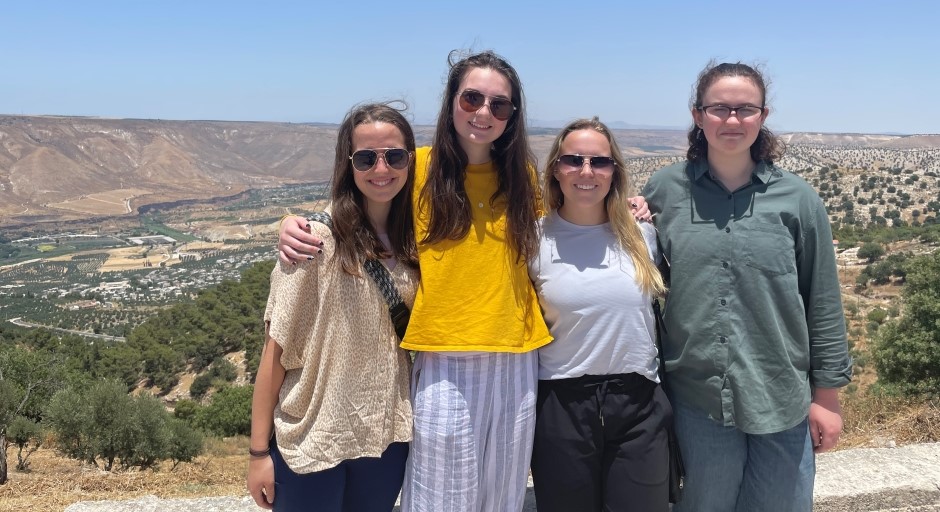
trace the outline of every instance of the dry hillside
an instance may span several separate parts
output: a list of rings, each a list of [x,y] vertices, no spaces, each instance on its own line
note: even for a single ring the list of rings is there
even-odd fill
[[[326,180],[332,167],[336,125],[217,121],[178,121],[45,116],[39,117],[0,115],[0,224],[28,224],[127,215],[148,204],[231,196],[247,189]],[[934,172],[940,164],[940,135],[899,136],[889,135],[796,133],[782,135],[791,148],[781,165],[812,180],[822,166],[845,169],[847,180],[840,189],[852,184],[851,195],[826,198],[842,202],[860,197],[853,189],[863,171],[887,176],[872,188],[885,189],[889,172],[896,167],[920,176]],[[680,159],[687,144],[685,132],[678,130],[612,130],[640,185],[649,172]],[[530,142],[536,157],[543,161],[558,129],[530,128]],[[928,180],[921,180],[910,193],[913,205],[929,202],[923,191]],[[430,144],[434,127],[419,125],[415,130],[419,145]],[[878,212],[883,215],[888,207],[887,199]],[[908,192],[902,178],[896,187]],[[883,200],[866,195],[866,202]]]
[[[335,127],[279,123],[95,119],[93,118],[0,116],[0,219],[20,223],[75,219],[98,215],[122,215],[144,204],[231,195],[247,189],[297,182],[324,180],[332,163],[332,149],[335,142]]]

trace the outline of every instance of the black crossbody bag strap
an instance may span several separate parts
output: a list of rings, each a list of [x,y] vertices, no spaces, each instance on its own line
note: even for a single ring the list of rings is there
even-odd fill
[[[365,270],[378,286],[389,308],[389,314],[397,335],[401,341],[404,337],[410,316],[410,312],[397,289],[390,274],[386,268],[380,261],[374,259],[363,262]],[[333,229],[332,220],[329,214],[325,212],[315,212],[307,219],[319,222]]]
[[[669,448],[669,482],[668,491],[670,503],[677,503],[681,501],[684,486],[685,468],[673,423],[667,429]],[[656,324],[656,344],[658,355],[658,367],[661,386],[665,392],[668,388],[668,382],[665,364],[665,355],[663,349],[663,339],[667,334],[659,298],[652,298],[652,307]],[[664,282],[668,288],[670,276],[670,268],[669,263],[665,256],[657,232],[657,247],[661,260],[658,267]]]
[[[379,287],[388,305],[390,317],[400,340],[404,338],[405,333],[410,317],[410,311],[404,303],[398,291],[393,282],[391,275],[383,264],[379,260],[367,260],[364,264],[365,269]]]
[[[664,389],[667,389],[666,377],[665,358],[664,356],[662,339],[666,331],[661,309],[660,301],[657,297],[652,300],[652,306],[656,324],[656,344],[658,355],[658,368],[661,384]]]

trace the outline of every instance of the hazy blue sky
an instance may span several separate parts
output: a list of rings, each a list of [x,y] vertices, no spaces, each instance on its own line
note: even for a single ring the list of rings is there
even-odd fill
[[[441,2],[347,1],[301,2],[128,0],[107,2],[90,0],[4,2],[0,15],[0,113],[150,118],[338,122],[350,105],[364,100],[407,99],[415,122],[430,122],[438,111],[448,51],[455,48],[492,49],[506,57],[517,69],[524,83],[529,120],[563,121],[598,114],[603,121],[649,126],[684,127],[688,124],[688,97],[696,74],[710,58],[765,63],[771,81],[769,126],[779,131],[940,133],[940,8],[931,1],[794,1],[772,2],[642,1],[540,1],[515,5],[508,1]]]

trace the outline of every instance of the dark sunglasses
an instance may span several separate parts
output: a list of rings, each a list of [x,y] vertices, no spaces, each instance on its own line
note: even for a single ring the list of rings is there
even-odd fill
[[[489,97],[478,91],[471,89],[465,89],[459,96],[458,104],[463,111],[468,112],[476,112],[482,108],[489,99],[489,108],[493,117],[501,121],[505,121],[511,118],[516,108],[509,99],[501,97]]]
[[[612,157],[602,156],[596,156],[573,154],[560,155],[557,160],[560,164],[568,168],[561,171],[565,173],[574,172],[580,172],[583,166],[586,159],[594,172],[612,172],[616,164]]]
[[[377,150],[369,149],[365,149],[356,151],[349,157],[355,170],[362,172],[369,171],[375,167],[381,155],[388,167],[398,170],[405,169],[410,162],[411,154],[406,149],[398,148],[378,148]]]

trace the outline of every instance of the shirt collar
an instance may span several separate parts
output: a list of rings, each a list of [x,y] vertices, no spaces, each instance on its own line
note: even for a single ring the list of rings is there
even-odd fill
[[[773,174],[773,167],[765,161],[760,161],[752,173],[752,182],[755,178],[763,184],[767,184],[770,180]],[[693,180],[698,181],[704,176],[709,173],[709,166],[707,160],[703,159],[696,162],[690,163],[692,172]]]

